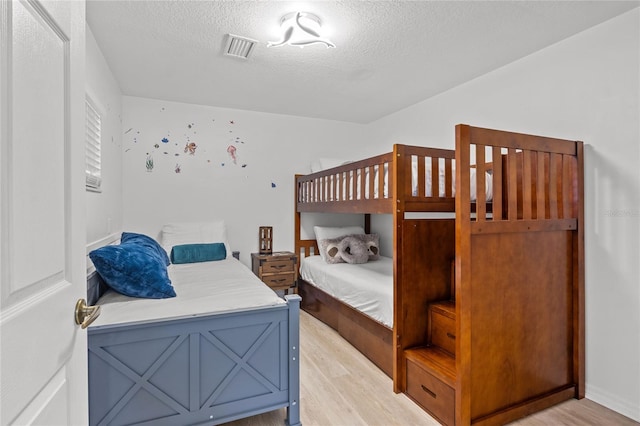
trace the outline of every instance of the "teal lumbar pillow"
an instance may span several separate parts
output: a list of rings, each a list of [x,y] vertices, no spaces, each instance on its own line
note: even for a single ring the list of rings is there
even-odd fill
[[[226,249],[224,243],[199,243],[197,244],[186,244],[173,246],[170,256],[170,259],[173,264],[177,264],[194,263],[212,261],[222,260],[226,258]]]

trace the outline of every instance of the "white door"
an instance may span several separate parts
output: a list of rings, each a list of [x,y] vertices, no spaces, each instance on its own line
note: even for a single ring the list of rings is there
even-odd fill
[[[83,1],[0,0],[0,137],[0,385],[0,425],[81,425],[87,423],[86,332],[74,323],[74,307],[77,299],[85,297],[84,140],[84,108],[85,6]]]

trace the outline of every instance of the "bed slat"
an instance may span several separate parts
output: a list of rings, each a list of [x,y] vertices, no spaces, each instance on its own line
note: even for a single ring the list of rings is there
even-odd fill
[[[452,158],[445,158],[445,198],[452,198],[453,196],[452,191],[453,185]]]
[[[485,150],[485,145],[476,145],[476,163],[477,161],[476,170],[476,220],[483,222],[486,220],[486,192],[485,190],[486,184],[485,167],[486,169]]]
[[[517,180],[517,167],[516,150],[513,148],[508,148],[507,153],[507,168],[508,172],[507,177],[507,187],[508,193],[507,197],[508,205],[508,220],[517,220],[517,204],[518,200],[517,193],[518,189]]]
[[[523,153],[523,220],[531,220],[532,218],[533,199],[532,196],[532,181],[531,162],[532,152],[528,150],[524,150]]]
[[[439,197],[439,173],[438,166],[439,166],[437,157],[431,157],[431,196],[435,198],[435,197]],[[418,176],[424,176],[423,174]]]
[[[492,162],[493,170],[492,168],[493,198],[493,204],[492,208],[493,220],[503,220],[503,174],[502,151],[500,147],[493,146],[492,149]]]
[[[552,152],[550,155],[549,182],[549,189],[548,194],[550,211],[548,216],[552,219],[556,219],[559,217],[558,204],[558,190],[557,192],[558,184],[557,176],[558,172],[557,168],[558,162],[558,155]]]
[[[537,219],[545,219],[549,217],[547,213],[548,211],[548,206],[546,193],[547,193],[546,183],[547,179],[546,169],[545,165],[548,164],[548,153],[539,152],[537,155],[537,199],[536,203],[537,209]]]

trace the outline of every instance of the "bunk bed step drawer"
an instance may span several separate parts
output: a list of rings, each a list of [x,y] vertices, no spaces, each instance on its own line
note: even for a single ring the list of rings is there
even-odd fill
[[[444,350],[453,356],[455,356],[456,337],[455,304],[449,301],[444,302],[440,302],[429,305],[428,314],[428,332],[427,341],[430,346],[436,346]]]
[[[455,390],[423,369],[420,365],[415,363],[411,360],[407,360],[407,395],[416,402],[443,424],[448,425],[453,425],[455,420]]]

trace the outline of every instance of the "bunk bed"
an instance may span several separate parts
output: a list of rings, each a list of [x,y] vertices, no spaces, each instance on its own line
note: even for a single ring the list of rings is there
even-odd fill
[[[295,251],[303,259],[318,253],[318,241],[301,238],[301,214],[308,212],[341,213],[363,213],[366,232],[370,232],[370,214],[390,214],[393,218],[393,328],[385,326],[300,279],[299,286],[303,309],[331,326],[392,377],[394,391],[405,393],[444,425],[503,424],[571,398],[584,398],[584,253],[583,146],[581,142],[457,125],[455,151],[395,144],[390,153],[295,178]],[[450,213],[452,218],[430,218],[429,212]],[[474,191],[489,186],[490,191]]]

